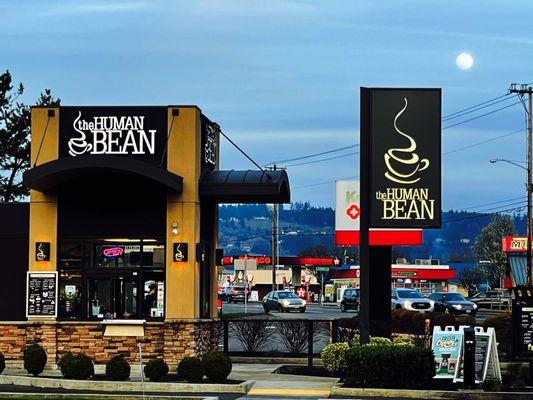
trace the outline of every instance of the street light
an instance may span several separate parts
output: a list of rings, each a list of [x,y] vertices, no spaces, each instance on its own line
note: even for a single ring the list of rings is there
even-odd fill
[[[531,178],[532,174],[531,159],[529,155],[528,157],[527,167],[519,164],[522,161],[516,161],[504,159],[496,158],[490,160],[490,163],[504,162],[518,167],[526,171],[527,175],[526,189],[527,193],[527,224],[526,222],[527,231],[526,250],[527,248],[526,257],[526,285],[531,288],[532,280],[532,250],[531,246],[532,236],[532,227],[531,223],[532,211],[532,191]]]

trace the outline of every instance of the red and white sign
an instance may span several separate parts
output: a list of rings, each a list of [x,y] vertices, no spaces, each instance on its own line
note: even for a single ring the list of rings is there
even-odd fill
[[[307,298],[307,291],[304,287],[300,287],[296,290],[296,294],[299,298],[303,299]]]
[[[506,236],[502,240],[502,250],[506,252],[527,252],[527,237]]]
[[[335,224],[335,244],[338,246],[352,246],[360,244],[360,196],[359,181],[336,181],[336,201]],[[369,241],[370,245],[420,245],[423,243],[422,230],[418,229],[371,229],[369,232]]]

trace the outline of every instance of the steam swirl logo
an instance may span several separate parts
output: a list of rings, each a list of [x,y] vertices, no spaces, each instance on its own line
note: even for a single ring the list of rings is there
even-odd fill
[[[43,249],[42,248],[43,243],[39,243],[37,247],[37,252],[36,257],[37,261],[45,261],[46,259],[46,255]]]
[[[73,124],[73,128],[80,136],[76,138],[71,138],[68,142],[69,154],[74,157],[75,156],[81,155],[87,152],[90,152],[92,148],[91,144],[87,142],[87,140],[85,132],[77,128],[78,122],[81,118],[81,111],[80,111],[77,118],[75,119]]]
[[[398,134],[407,139],[409,144],[407,147],[389,149],[384,155],[385,164],[388,170],[384,175],[391,181],[402,184],[413,184],[419,181],[421,177],[416,177],[417,173],[428,168],[430,164],[429,160],[426,158],[421,159],[415,151],[417,147],[416,141],[406,133],[401,131],[396,124],[398,120],[406,110],[408,106],[408,100],[404,97],[405,106],[396,114],[394,121],[394,128]],[[409,166],[409,171],[402,170],[402,172],[398,171],[398,168],[404,168]],[[396,168],[393,164],[397,164]]]

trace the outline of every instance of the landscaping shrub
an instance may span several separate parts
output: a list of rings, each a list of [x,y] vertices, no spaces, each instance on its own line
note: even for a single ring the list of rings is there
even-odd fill
[[[434,313],[431,319],[432,319],[433,324],[432,325],[432,331],[434,326],[439,326],[443,329],[447,326],[455,326],[456,324],[455,317],[453,314],[445,313]]]
[[[340,343],[335,343],[329,344],[325,346],[321,353],[321,359],[324,367],[327,371],[336,376],[342,374],[345,369],[346,365],[345,358],[346,351],[351,347],[347,342],[342,342]]]
[[[169,368],[166,362],[162,359],[151,359],[144,368],[144,373],[146,377],[155,382],[159,381],[168,374]]]
[[[490,392],[497,392],[501,390],[501,382],[499,379],[493,378],[489,378],[484,381],[483,380],[482,387],[483,391]]]
[[[429,314],[417,312],[413,312],[410,316],[410,327],[407,333],[421,335],[425,334],[425,321],[429,318],[431,322],[431,317],[432,317],[431,313]]]
[[[197,383],[201,381],[204,375],[204,366],[202,362],[199,358],[195,357],[186,357],[181,360],[178,366],[177,372],[179,377],[185,380],[190,383]]]
[[[205,374],[208,379],[212,382],[219,383],[223,383],[231,372],[232,368],[232,364],[230,358],[225,354],[217,350],[211,350],[203,356],[203,362]]]
[[[421,313],[415,311],[411,311],[402,309],[398,309],[393,311],[391,315],[392,327],[392,331],[399,333],[411,333],[412,327],[412,317],[416,315],[420,315]]]
[[[337,328],[337,342],[347,342],[351,341],[358,332],[359,326],[359,318],[342,318],[335,321]]]
[[[3,354],[1,352],[0,355],[0,374],[4,371],[5,367],[5,358]]]
[[[511,312],[502,312],[488,318],[484,321],[482,325],[484,328],[493,327],[495,330],[497,342],[499,343],[498,349],[504,352],[508,355],[512,354],[511,353],[512,338],[511,325],[512,327],[511,318]]]
[[[309,335],[309,330],[307,325],[307,321],[301,320],[288,320],[284,321],[278,321],[276,325],[278,334],[282,342],[283,342],[289,353],[296,354],[303,352],[307,348],[307,344]]]
[[[527,382],[529,374],[529,368],[527,364],[517,363],[510,363],[507,369],[509,381],[509,386],[513,389],[523,389],[527,386]]]
[[[94,375],[94,367],[92,362],[90,358],[85,354],[81,353],[74,355],[70,352],[66,353],[58,363],[61,373],[63,377],[69,379],[82,380],[86,380]]]
[[[24,367],[27,371],[29,373],[37,377],[44,369],[46,365],[47,361],[47,355],[44,349],[38,344],[34,343],[26,346],[23,351],[23,355]]]
[[[129,378],[131,370],[129,363],[125,360],[123,355],[117,355],[107,361],[105,371],[106,378],[110,380],[117,381],[123,381]]]
[[[456,322],[455,327],[457,328],[460,326],[468,326],[472,327],[476,326],[476,320],[474,316],[470,315],[466,315],[464,316],[460,316],[456,317]]]
[[[397,335],[399,336],[395,336],[392,340],[393,345],[398,346],[413,346],[415,345],[413,337],[412,337],[408,335]]]
[[[382,346],[364,345],[350,348],[346,352],[346,367],[347,375],[345,385],[351,387],[402,388],[428,388],[435,373],[435,364],[433,352],[429,349],[411,346]]]

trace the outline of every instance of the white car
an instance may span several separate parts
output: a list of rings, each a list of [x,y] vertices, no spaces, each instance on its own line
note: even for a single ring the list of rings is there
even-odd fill
[[[396,288],[392,289],[391,300],[391,306],[392,310],[403,309],[413,311],[426,312],[430,312],[434,311],[435,305],[434,301],[424,297],[416,290],[412,289],[404,288]]]

